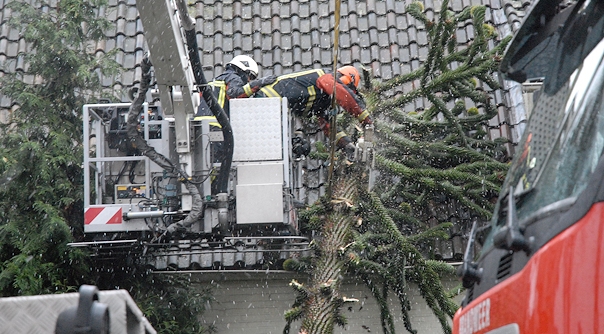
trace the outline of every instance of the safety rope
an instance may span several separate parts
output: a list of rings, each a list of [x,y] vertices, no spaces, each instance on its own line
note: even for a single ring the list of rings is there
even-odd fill
[[[330,129],[329,133],[330,147],[330,160],[328,176],[328,185],[327,192],[328,198],[331,198],[331,194],[333,177],[333,171],[335,163],[336,135],[336,126],[337,110],[336,93],[337,71],[337,66],[339,54],[339,43],[340,21],[340,14],[341,0],[334,0],[335,4],[334,17],[335,15],[333,54],[333,69],[332,74],[334,79],[330,115]]]

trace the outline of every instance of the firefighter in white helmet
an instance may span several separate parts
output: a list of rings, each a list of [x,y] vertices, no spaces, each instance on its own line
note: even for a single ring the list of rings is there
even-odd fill
[[[269,76],[258,79],[259,68],[256,62],[250,57],[246,55],[238,55],[226,64],[225,71],[214,79],[214,81],[209,83],[213,88],[213,91],[219,104],[229,117],[230,116],[229,105],[229,100],[235,98],[246,98],[251,96],[264,86],[275,82],[277,76]],[[197,116],[210,116],[213,114],[208,110],[202,110],[208,108],[203,103],[199,110]]]
[[[248,98],[262,87],[272,83],[276,80],[276,76],[270,76],[258,79],[259,68],[257,64],[251,57],[244,55],[240,55],[235,57],[225,65],[225,71],[208,84],[213,87],[213,92],[219,105],[230,118],[229,100],[233,98]],[[206,119],[210,120],[211,130],[218,130],[221,126],[202,97],[201,102],[194,119],[200,121]],[[213,143],[213,153],[215,162],[221,161],[222,157],[222,143]]]

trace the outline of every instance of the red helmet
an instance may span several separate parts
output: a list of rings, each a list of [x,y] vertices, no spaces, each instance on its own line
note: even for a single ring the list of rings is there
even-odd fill
[[[346,85],[354,84],[354,87],[358,87],[358,86],[360,82],[360,77],[359,73],[355,67],[351,66],[345,66],[338,69],[337,72],[341,74],[340,81]]]

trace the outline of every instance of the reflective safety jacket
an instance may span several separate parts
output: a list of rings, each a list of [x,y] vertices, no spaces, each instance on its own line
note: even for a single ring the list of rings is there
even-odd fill
[[[313,69],[279,76],[273,84],[262,87],[256,96],[273,97],[286,97],[291,111],[300,116],[308,117],[315,115],[327,119],[329,115],[329,111],[332,103],[331,99],[334,86],[334,76],[330,73],[326,73],[320,69]],[[357,93],[337,79],[335,87],[336,87],[336,103],[361,122],[369,121],[368,113],[365,109],[365,103]]]
[[[246,83],[236,71],[232,69],[228,69],[223,73],[216,77],[214,81],[208,83],[212,88],[218,103],[226,113],[230,117],[229,100],[235,98],[245,98],[249,97],[258,91],[261,86],[257,85],[251,86],[254,81],[250,83]],[[212,115],[210,111],[210,115]]]

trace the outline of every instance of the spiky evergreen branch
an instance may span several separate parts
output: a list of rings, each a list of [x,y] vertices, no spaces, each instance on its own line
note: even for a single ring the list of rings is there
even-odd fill
[[[403,268],[411,268],[418,267],[422,268],[421,276],[426,286],[430,286],[434,289],[420,289],[420,292],[439,319],[444,314],[452,315],[457,307],[451,307],[451,303],[445,303],[446,296],[443,290],[435,287],[443,287],[437,274],[426,264],[427,262],[418,250],[413,244],[411,240],[403,236],[386,210],[379,198],[375,193],[363,193],[363,197],[368,203],[371,213],[380,218],[379,223],[377,227],[385,233],[389,239],[389,243],[394,245],[398,254],[402,254],[405,260],[403,264]],[[390,271],[400,269],[400,261],[391,264]],[[444,302],[438,305],[429,301],[438,300]],[[391,286],[398,286],[400,289],[399,283]],[[442,328],[448,328],[448,325]],[[413,331],[409,328],[410,332]]]
[[[424,69],[420,67],[420,69],[413,71],[409,73],[398,76],[389,80],[385,82],[376,82],[372,83],[372,91],[376,93],[383,93],[388,91],[405,83],[418,79],[422,77],[424,73]],[[370,104],[373,105],[378,101],[371,101]]]
[[[440,17],[431,22],[423,12],[422,6],[416,2],[408,7],[408,13],[426,25],[431,49],[425,62],[404,81],[402,77],[383,83],[367,93],[370,97],[367,101],[378,101],[371,110],[388,120],[377,125],[377,131],[384,145],[376,156],[376,164],[382,173],[379,185],[380,197],[389,208],[381,208],[377,201],[369,200],[373,204],[369,210],[377,217],[365,222],[372,224],[370,236],[358,239],[366,243],[363,254],[390,268],[393,251],[397,247],[407,262],[406,278],[418,284],[422,295],[439,320],[445,332],[449,332],[448,321],[456,307],[444,294],[427,282],[437,281],[443,270],[434,262],[426,262],[418,246],[431,240],[448,238],[446,221],[438,221],[437,227],[430,229],[422,219],[435,218],[426,208],[440,202],[443,195],[446,203],[451,203],[475,217],[489,218],[492,210],[490,197],[497,193],[507,166],[502,141],[485,140],[489,120],[497,114],[497,108],[491,101],[492,97],[483,87],[487,86],[492,90],[501,88],[499,84],[490,74],[496,71],[502,50],[510,39],[504,38],[493,50],[488,50],[488,43],[495,37],[494,30],[484,24],[485,7],[467,7],[457,16],[446,9],[447,1],[443,1]],[[456,45],[452,42],[456,25],[470,19],[476,28],[476,37],[470,47],[462,50],[455,50]],[[387,94],[404,84],[421,80],[421,87],[411,92],[404,92],[389,99]],[[424,111],[405,113],[403,107],[421,98],[430,102]],[[411,236],[398,239],[394,229],[411,231]],[[384,217],[391,213],[397,218],[397,223]],[[393,287],[394,281],[384,281],[383,285]],[[464,101],[470,101],[475,105],[469,109]],[[458,66],[449,66],[456,61]],[[415,220],[407,218],[415,215]]]
[[[387,302],[390,292],[398,298],[405,328],[411,333],[415,333],[409,315],[410,304],[405,291],[408,281],[416,283],[423,298],[439,320],[444,332],[450,333],[448,322],[457,307],[449,298],[450,294],[442,287],[441,275],[451,274],[453,270],[449,265],[431,260],[422,248],[438,239],[449,239],[449,217],[436,217],[432,207],[451,204],[473,218],[490,216],[491,210],[490,196],[497,194],[506,168],[503,141],[485,140],[490,119],[497,114],[497,107],[491,102],[492,97],[485,87],[498,90],[499,84],[489,75],[497,69],[500,53],[509,39],[504,39],[492,50],[487,49],[489,42],[495,38],[494,30],[484,24],[485,7],[467,7],[458,15],[446,10],[448,1],[444,1],[440,16],[433,22],[428,19],[419,3],[408,6],[408,12],[426,26],[431,50],[421,68],[383,83],[374,82],[365,95],[371,112],[377,116],[378,152],[375,156],[376,167],[381,171],[375,192],[368,192],[363,184],[364,174],[358,169],[344,169],[346,177],[334,179],[340,194],[322,202],[302,215],[308,228],[317,229],[322,237],[312,246],[317,252],[307,267],[300,262],[291,262],[292,268],[309,268],[313,278],[309,287],[297,288],[300,294],[287,316],[288,329],[292,320],[302,320],[302,333],[331,333],[333,326],[347,323],[339,311],[344,299],[337,294],[342,278],[347,272],[353,272],[364,280],[379,306],[383,333],[394,333],[394,321]],[[471,19],[477,35],[469,48],[456,51],[455,28]],[[426,110],[410,113],[404,112],[404,106],[420,99],[427,103]],[[399,92],[404,83],[418,88],[411,91]]]
[[[378,155],[376,157],[376,161],[379,165],[384,167],[393,172],[397,175],[412,180],[419,178],[426,178],[433,179],[440,182],[450,180],[448,181],[461,182],[476,182],[482,184],[486,190],[495,191],[499,191],[499,186],[485,180],[483,176],[462,172],[453,168],[445,170],[436,168],[412,169],[401,163],[386,159]]]
[[[451,145],[451,141],[448,138],[446,142],[433,142],[421,143],[395,133],[385,126],[381,125],[377,127],[382,131],[382,135],[387,136],[390,142],[395,148],[386,149],[380,153],[387,157],[392,155],[392,160],[398,161],[397,156],[400,158],[404,156],[418,156],[420,155],[430,162],[432,158],[444,159],[454,161],[461,163],[455,168],[467,172],[471,169],[476,172],[478,167],[491,170],[494,169],[499,170],[504,169],[507,165],[496,160],[490,155],[473,149]],[[477,146],[473,144],[482,144],[482,149],[490,149],[498,147],[494,144],[489,145],[483,141],[474,141],[469,141],[469,147]]]
[[[375,96],[376,90],[367,93],[375,100],[383,100],[374,111],[383,115],[390,121],[378,127],[378,134],[388,142],[388,147],[377,156],[378,167],[387,175],[402,177],[398,182],[413,190],[404,192],[398,187],[389,186],[388,192],[392,198],[415,199],[410,203],[425,204],[434,196],[444,194],[477,216],[488,217],[493,206],[487,198],[498,192],[501,177],[508,166],[503,161],[505,155],[500,142],[485,140],[487,121],[497,114],[497,109],[491,102],[491,97],[478,83],[497,90],[499,83],[489,74],[497,69],[501,53],[510,39],[506,37],[492,49],[488,49],[489,41],[496,37],[494,29],[484,23],[485,8],[480,6],[468,7],[457,15],[447,10],[447,0],[441,8],[441,15],[432,22],[424,15],[421,3],[414,3],[408,6],[408,13],[427,26],[430,48],[428,57],[416,73],[421,73],[422,87],[414,91],[413,99],[405,93],[393,99],[386,99]],[[470,47],[456,51],[446,39],[452,35],[456,25],[470,19],[475,29],[475,37]],[[408,103],[417,99],[419,95],[431,103],[423,112],[406,114],[397,102]],[[472,101],[482,111],[467,109],[461,99]],[[460,63],[454,68],[448,64],[454,60]],[[385,82],[384,87],[397,88]],[[444,120],[436,119],[441,114]],[[397,81],[400,86],[405,82]]]

